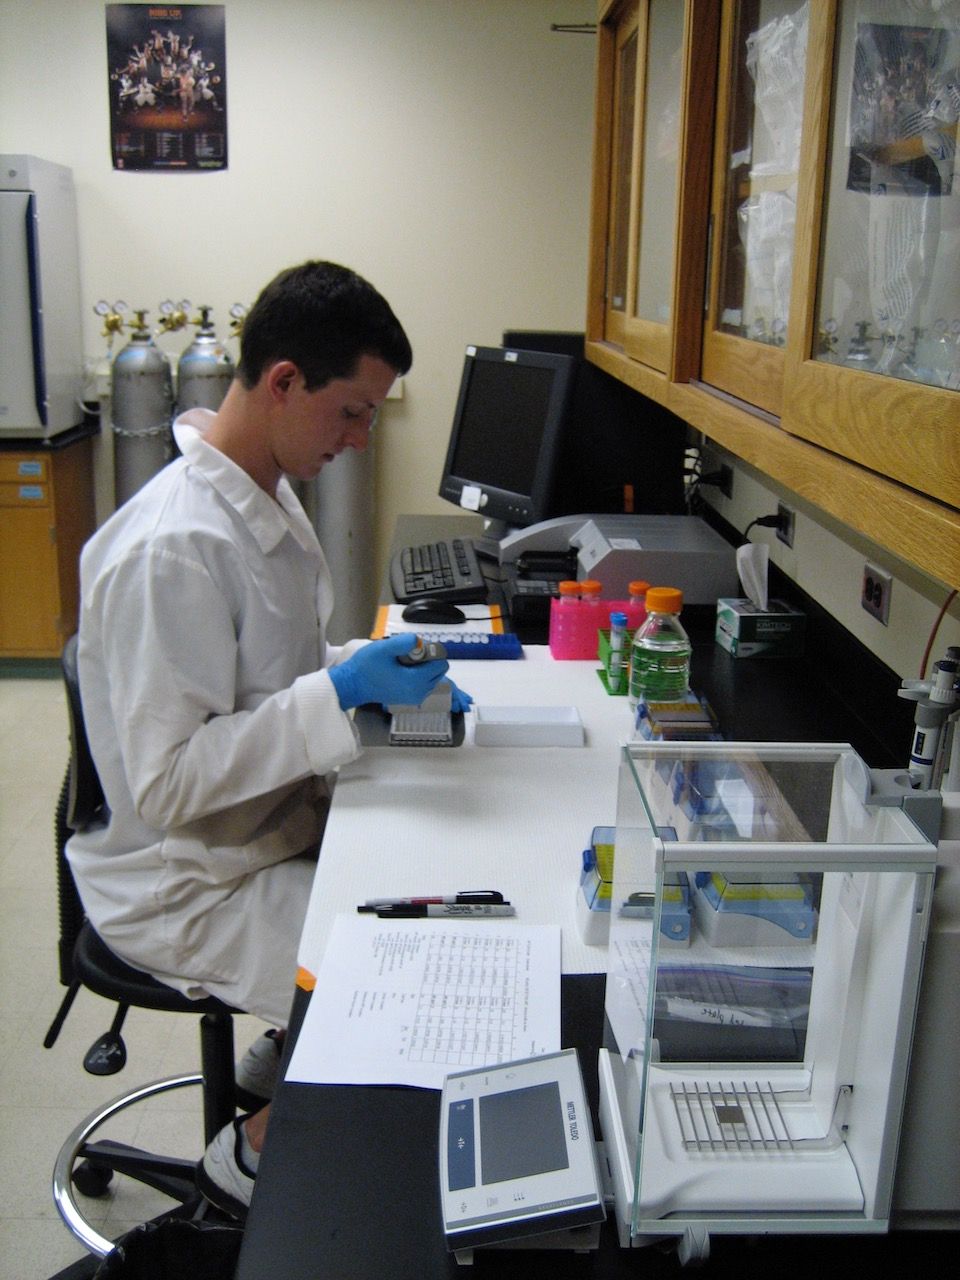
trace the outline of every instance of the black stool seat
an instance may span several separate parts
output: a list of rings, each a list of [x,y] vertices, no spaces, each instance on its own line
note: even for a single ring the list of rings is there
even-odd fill
[[[163,1011],[200,1014],[241,1012],[213,997],[193,999],[126,963],[111,951],[87,920],[82,926],[75,945],[73,960],[76,974],[84,986],[104,998],[125,1003],[131,1006]]]

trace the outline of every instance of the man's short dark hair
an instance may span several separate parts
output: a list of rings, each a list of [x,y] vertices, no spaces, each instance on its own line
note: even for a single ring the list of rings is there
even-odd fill
[[[303,374],[307,390],[316,390],[336,378],[351,377],[363,354],[379,358],[403,376],[412,365],[412,351],[407,336],[386,300],[369,283],[349,268],[325,261],[310,261],[281,271],[262,291],[243,321],[237,373],[246,388],[253,389],[267,366],[278,360],[292,360]]]

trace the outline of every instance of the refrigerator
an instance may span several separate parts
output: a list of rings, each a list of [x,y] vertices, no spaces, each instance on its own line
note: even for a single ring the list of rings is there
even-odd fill
[[[71,169],[31,155],[0,155],[0,332],[0,438],[47,439],[82,423],[83,377],[81,308],[76,203]]]

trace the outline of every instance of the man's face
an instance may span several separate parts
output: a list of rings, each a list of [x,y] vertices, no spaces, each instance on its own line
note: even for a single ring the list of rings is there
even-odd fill
[[[371,427],[377,411],[396,377],[396,370],[377,357],[362,355],[352,376],[332,380],[319,390],[305,390],[303,376],[298,370],[292,375],[283,412],[277,421],[271,439],[273,457],[281,472],[301,480],[310,480],[317,476],[324,466],[348,447],[360,451],[367,447]]]

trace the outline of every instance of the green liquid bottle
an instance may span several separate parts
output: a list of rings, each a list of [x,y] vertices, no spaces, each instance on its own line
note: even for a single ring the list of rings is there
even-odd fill
[[[631,705],[636,706],[641,699],[649,703],[667,703],[682,700],[689,688],[691,644],[679,620],[682,603],[682,592],[675,588],[649,588],[646,598],[647,617],[635,634],[631,652],[628,692]]]

